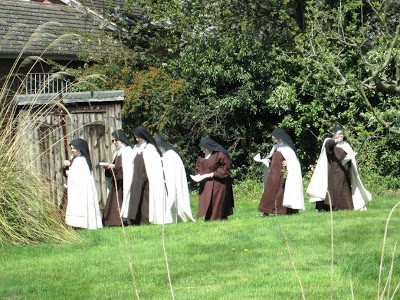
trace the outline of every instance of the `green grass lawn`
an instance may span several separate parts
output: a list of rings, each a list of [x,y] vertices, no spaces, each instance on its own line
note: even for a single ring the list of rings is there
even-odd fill
[[[306,210],[295,216],[274,216],[258,219],[257,207],[261,192],[260,186],[247,183],[235,187],[236,212],[228,221],[185,223],[165,225],[166,247],[175,299],[303,299],[302,289],[306,299],[331,299],[331,291],[334,299],[352,299],[352,292],[355,299],[377,299],[379,268],[386,221],[392,207],[400,200],[398,196],[375,196],[365,212],[341,211],[333,213],[334,243],[334,262],[331,268],[331,226],[329,213],[317,213],[308,202]],[[162,244],[162,227],[158,225],[126,227],[127,244],[121,228],[107,228],[96,231],[78,231],[85,241],[72,244],[25,246],[9,246],[0,248],[0,299],[137,299],[129,266],[130,256],[140,299],[172,299]],[[381,291],[387,281],[393,255],[394,263],[389,289],[391,296],[400,280],[400,259],[398,250],[393,254],[395,245],[399,240],[400,210],[396,209],[393,215],[388,230]],[[193,213],[197,210],[196,195],[193,195]],[[400,299],[399,291],[392,299]]]

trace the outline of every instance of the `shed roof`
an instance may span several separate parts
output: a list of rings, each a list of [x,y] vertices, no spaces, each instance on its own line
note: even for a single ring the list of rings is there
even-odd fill
[[[59,97],[62,96],[63,98],[63,102],[65,105],[79,103],[90,103],[119,102],[124,101],[125,93],[123,90],[113,90],[109,91],[103,91],[81,92],[75,92],[59,94],[52,93],[46,94],[40,94],[16,95],[16,101],[19,106],[34,105],[42,105],[49,104],[55,101],[59,101]]]
[[[36,55],[41,55],[46,58],[67,59],[75,59],[84,47],[92,49],[98,49],[100,41],[104,42],[104,39],[95,39],[103,33],[108,25],[105,21],[95,17],[83,6],[48,4],[18,0],[0,0],[0,57],[7,58],[16,58],[23,50],[23,56]],[[105,2],[103,1],[90,1],[93,2]]]

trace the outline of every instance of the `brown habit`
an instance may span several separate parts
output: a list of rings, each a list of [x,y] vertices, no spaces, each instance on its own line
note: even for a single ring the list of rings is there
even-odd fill
[[[282,206],[283,202],[286,178],[282,177],[282,164],[285,159],[280,151],[275,151],[271,159],[271,163],[268,178],[265,184],[263,193],[258,207],[259,211],[265,214],[289,214],[296,213],[298,210],[293,209]]]
[[[105,170],[105,176],[111,179],[112,185],[111,189],[108,195],[104,210],[103,217],[103,222],[105,226],[121,226],[120,211],[123,199],[123,179],[122,156],[120,155],[115,157],[113,164],[115,165],[113,172],[110,170]],[[115,175],[115,180],[113,179]]]
[[[136,155],[134,159],[134,168],[131,189],[130,201],[128,213],[128,218],[130,223],[135,225],[144,224],[149,224],[149,183],[147,175],[143,156],[143,152]]]
[[[334,139],[326,141],[325,146],[326,153],[328,160],[328,191],[330,195],[332,203],[332,209],[336,210],[353,209],[352,195],[351,190],[350,171],[351,163],[349,162],[344,165],[341,163],[347,154],[344,150],[336,146]],[[316,202],[316,208],[320,210],[330,210],[328,193],[324,201]]]
[[[199,197],[199,205],[197,218],[205,216],[205,220],[217,220],[226,219],[228,216],[233,214],[234,201],[233,196],[231,179],[230,176],[231,162],[228,156],[222,152],[213,152],[208,159],[201,157],[198,158],[196,164],[196,174],[202,175],[214,172],[214,178],[207,178],[200,182]]]

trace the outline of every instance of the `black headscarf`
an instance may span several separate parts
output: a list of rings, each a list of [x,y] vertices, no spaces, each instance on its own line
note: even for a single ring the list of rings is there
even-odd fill
[[[156,142],[157,146],[161,147],[165,149],[165,151],[169,150],[173,150],[174,151],[180,156],[180,154],[177,149],[166,141],[165,140],[161,134],[157,134],[154,138]]]
[[[339,131],[343,131],[343,127],[341,125],[337,125],[333,128],[332,128],[331,132],[334,134]]]
[[[209,137],[202,137],[199,144],[200,147],[208,149],[212,152],[222,152],[226,154],[228,154],[227,150],[222,146],[213,140]]]
[[[343,127],[342,126],[338,124],[339,125],[334,126],[329,132],[328,136],[329,138],[333,138],[336,133],[336,132],[341,131],[343,131]]]
[[[116,139],[121,141],[121,142],[127,146],[131,146],[129,141],[126,137],[124,131],[121,129],[119,129],[112,132],[112,137]]]
[[[134,135],[139,137],[143,139],[154,146],[158,152],[161,157],[162,155],[162,154],[160,150],[158,149],[157,144],[153,137],[145,127],[140,125],[134,129]]]
[[[71,145],[73,146],[80,152],[81,156],[85,157],[87,163],[90,170],[91,172],[92,170],[92,165],[89,152],[88,143],[84,140],[80,138],[76,138],[71,141],[69,145]]]
[[[280,139],[287,145],[295,152],[296,152],[296,148],[291,138],[284,129],[280,128],[276,128],[272,131],[271,135],[276,137]]]

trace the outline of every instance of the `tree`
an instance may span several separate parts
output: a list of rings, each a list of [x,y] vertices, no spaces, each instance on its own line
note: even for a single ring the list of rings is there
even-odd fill
[[[218,1],[157,1],[129,0],[126,5],[126,11],[119,16],[121,28],[119,38],[135,52],[130,61],[119,59],[100,65],[111,77],[108,85],[127,90],[127,105],[124,116],[130,124],[140,121],[148,125],[154,133],[163,130],[169,140],[180,145],[186,162],[194,161],[189,153],[197,153],[200,135],[208,134],[220,141],[231,151],[237,173],[245,176],[247,170],[251,170],[252,157],[257,151],[267,152],[271,146],[270,133],[277,126],[286,128],[295,140],[304,170],[315,161],[319,151],[315,146],[335,123],[345,124],[349,137],[356,145],[367,150],[359,160],[362,167],[374,172],[395,174],[400,156],[396,153],[389,163],[394,168],[387,172],[381,164],[371,164],[384,158],[392,146],[396,146],[396,137],[381,138],[386,131],[398,132],[398,98],[396,82],[398,19],[396,12],[397,4],[392,1],[380,2],[354,0],[342,5],[340,1],[307,2],[307,7],[303,0],[269,1],[234,0]],[[139,7],[143,18],[127,23],[126,16],[134,16]]]
[[[348,97],[361,100],[379,123],[390,132],[400,133],[400,124],[398,116],[400,88],[400,43],[399,39],[400,29],[399,1],[361,1],[333,2],[309,1],[307,9],[307,30],[300,40],[298,44],[310,66],[309,70],[327,78],[329,86],[336,89]]]
[[[400,171],[398,164],[400,156],[397,139],[400,132],[399,105],[399,54],[400,46],[399,41],[400,19],[398,1],[364,1],[355,0],[351,1],[308,1],[305,21],[306,29],[297,39],[297,45],[303,58],[301,75],[298,82],[299,96],[306,110],[305,122],[300,125],[309,126],[310,131],[314,129],[321,134],[335,122],[345,124],[357,149],[362,149],[361,165],[371,174],[375,172],[390,178],[389,182],[398,187],[399,183],[395,179]]]
[[[130,65],[120,65],[127,59],[121,60],[127,55],[112,55],[118,59],[104,61],[91,68],[91,73],[95,70],[109,76],[107,87],[122,88],[127,91],[126,106],[124,113],[126,124],[140,121],[150,127],[154,133],[158,131],[167,131],[167,137],[174,142],[181,141],[185,148],[182,153],[197,153],[197,143],[202,135],[208,134],[221,141],[232,151],[236,166],[248,164],[260,144],[263,150],[270,144],[269,134],[279,121],[279,116],[269,113],[270,107],[276,105],[269,95],[290,74],[285,71],[289,67],[285,53],[293,50],[295,36],[298,30],[296,23],[296,1],[221,1],[207,2],[197,1],[171,1],[164,3],[157,1],[128,1],[125,11],[115,14],[114,18],[120,26],[118,37],[135,52]],[[286,102],[286,106],[292,106],[293,98]],[[173,91],[176,83],[181,87]],[[180,108],[170,110],[169,107]]]

